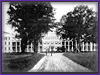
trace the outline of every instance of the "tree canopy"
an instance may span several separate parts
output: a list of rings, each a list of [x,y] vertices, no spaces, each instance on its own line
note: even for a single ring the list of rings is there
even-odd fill
[[[79,42],[83,42],[81,41],[88,42],[97,42],[98,34],[98,22],[97,13],[92,10],[92,9],[87,6],[81,5],[77,6],[76,6],[73,11],[68,12],[67,14],[62,16],[60,23],[60,28],[57,29],[57,34],[62,35],[60,36],[64,39],[70,38],[71,39],[77,40]]]
[[[12,25],[12,27],[15,27],[15,31],[19,32],[18,33],[16,36],[17,38],[21,38],[21,48],[24,53],[26,46],[26,45],[32,43],[30,42],[34,42],[34,45],[37,45],[42,36],[50,30],[51,27],[52,29],[53,25],[54,17],[53,8],[49,2],[10,2],[9,10],[7,12],[10,17],[9,16],[8,24]]]

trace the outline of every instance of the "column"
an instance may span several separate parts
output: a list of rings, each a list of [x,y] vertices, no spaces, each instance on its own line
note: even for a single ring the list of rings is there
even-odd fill
[[[20,45],[19,49],[20,47],[20,53],[21,51],[21,40],[20,43],[19,47]]]
[[[64,42],[65,48],[65,53],[66,51],[66,39]]]
[[[50,53],[51,51],[51,45],[50,47]]]
[[[68,51],[70,51],[70,44],[69,46],[70,42],[69,40],[68,43]]]
[[[73,40],[72,42],[72,52],[73,50]]]
[[[94,42],[94,50],[92,51],[96,51],[96,44]]]
[[[6,52],[9,53],[8,48],[8,39],[6,42]]]
[[[32,49],[33,51],[32,46],[33,46],[31,42],[31,52],[33,52]]]
[[[40,44],[38,44],[38,52],[40,52]]]
[[[27,51],[25,52],[29,52],[29,45],[27,45]]]
[[[90,51],[93,51],[93,44],[94,43],[90,42]]]
[[[88,43],[86,43],[86,51],[88,51]]]
[[[77,41],[75,41],[76,46],[76,50],[78,46],[77,44]]]
[[[84,46],[85,48],[84,41],[82,44],[82,51],[85,51]]]
[[[12,45],[12,41],[10,39],[10,47],[12,48],[10,48],[13,53]]]

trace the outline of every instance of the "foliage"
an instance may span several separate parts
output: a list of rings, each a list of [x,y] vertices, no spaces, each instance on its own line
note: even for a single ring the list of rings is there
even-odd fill
[[[59,26],[56,32],[57,34],[61,36],[61,38],[65,39],[67,40],[68,38],[73,39],[73,41],[77,40],[78,44],[79,48],[80,47],[80,43],[84,41],[85,42],[95,42],[95,44],[98,40],[97,41],[98,37],[98,22],[97,13],[92,10],[93,9],[88,8],[88,6],[85,6],[82,5],[75,7],[74,10],[69,12],[65,15],[63,15],[59,23]]]
[[[6,12],[8,13],[10,17],[9,18],[8,24],[13,25],[11,26],[17,28],[14,30],[18,32],[19,33],[15,36],[18,38],[21,38],[21,47],[23,52],[25,52],[26,45],[31,43],[32,41],[34,44],[34,48],[37,47],[39,40],[41,40],[41,38],[44,34],[48,32],[49,29],[53,27],[53,18],[54,20],[53,15],[54,15],[53,11],[53,8],[49,2],[10,2],[9,10]],[[35,48],[34,50],[36,50]]]
[[[97,37],[96,39],[97,34],[96,36],[97,31],[98,21],[96,13],[93,11],[91,10],[93,9],[89,9],[88,6],[84,6],[80,5],[80,6],[75,7],[73,11],[69,12],[65,15],[62,16],[60,23],[61,27],[60,25],[61,28],[58,28],[57,33],[58,34],[60,34],[61,35],[63,39],[67,39],[68,37],[72,39],[76,39],[77,41],[81,41],[79,40],[83,41],[87,41],[91,42],[89,41],[96,42]],[[95,29],[95,33],[94,31]]]

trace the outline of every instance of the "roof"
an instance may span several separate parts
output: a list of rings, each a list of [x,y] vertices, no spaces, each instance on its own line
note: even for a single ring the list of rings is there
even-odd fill
[[[15,36],[15,35],[8,32],[2,31],[2,34],[7,34]]]

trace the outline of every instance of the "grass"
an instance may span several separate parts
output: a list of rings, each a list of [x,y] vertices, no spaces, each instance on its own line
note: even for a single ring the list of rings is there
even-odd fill
[[[91,70],[95,72],[98,72],[98,65],[99,67],[98,62],[98,52],[89,52],[85,53],[64,53],[63,55],[69,58],[75,62],[85,67],[86,67]]]
[[[5,53],[3,54],[2,55],[2,72],[26,72],[32,68],[33,66],[34,68],[34,65],[45,55],[41,54],[36,53],[38,54],[34,53],[27,53],[23,54],[17,53]]]

